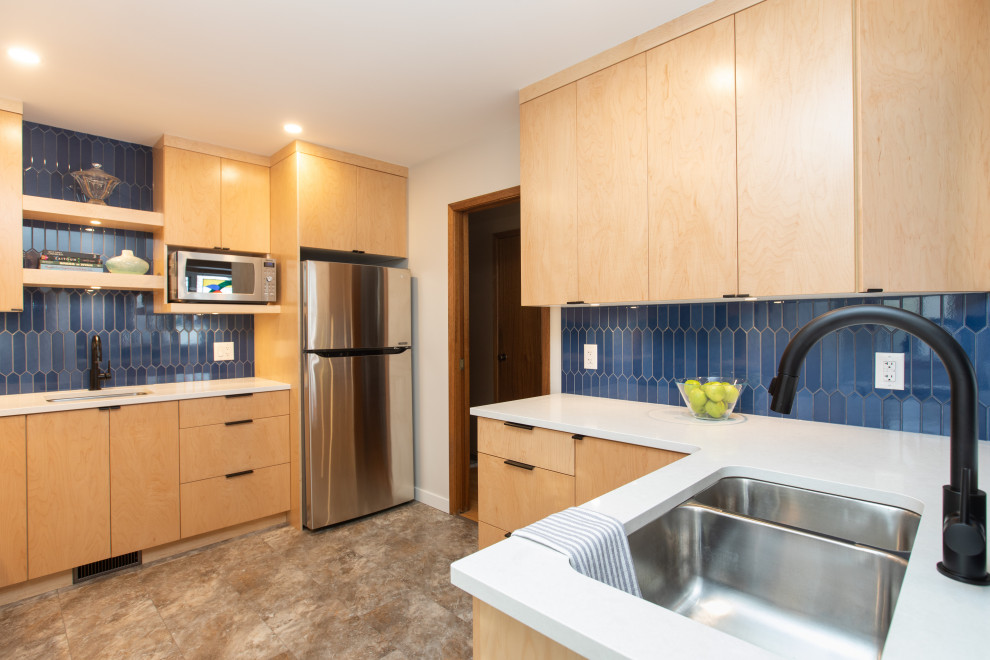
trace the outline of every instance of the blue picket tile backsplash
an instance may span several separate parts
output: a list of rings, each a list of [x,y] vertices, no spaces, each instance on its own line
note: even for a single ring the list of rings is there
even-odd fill
[[[737,412],[780,417],[769,410],[768,388],[783,350],[794,333],[812,318],[831,309],[856,304],[884,304],[919,313],[948,330],[966,350],[975,367],[979,386],[979,437],[987,441],[990,398],[990,293],[895,297],[784,301],[723,302],[711,303],[570,308],[561,309],[561,392],[646,402],[684,405],[674,382],[678,378],[713,375],[736,375],[747,379]],[[829,334],[810,351],[801,374],[794,410],[788,416],[807,420],[947,435],[949,430],[949,387],[947,375],[938,357],[922,342],[904,332],[881,326],[860,326]],[[905,390],[887,390],[874,388],[874,352],[905,352]],[[583,369],[582,348],[587,342],[599,345],[598,370]]]
[[[153,314],[152,293],[129,291],[25,288],[23,312],[0,313],[0,395],[84,388],[88,382],[90,338],[97,333],[103,341],[105,361],[110,359],[113,377],[108,386],[139,385],[183,381],[254,376],[254,320],[252,315],[195,315]],[[94,161],[123,180],[107,200],[108,205],[152,211],[152,148],[47,126],[24,122],[24,194],[85,202],[68,172],[89,168]],[[153,265],[153,238],[151,233],[25,220],[22,235],[23,249],[54,249],[101,254],[105,260],[127,248]],[[214,342],[234,342],[235,361],[212,361]]]

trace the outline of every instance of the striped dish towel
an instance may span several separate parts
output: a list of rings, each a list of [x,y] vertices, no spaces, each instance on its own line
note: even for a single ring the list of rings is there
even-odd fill
[[[636,578],[628,542],[622,523],[610,516],[593,511],[573,507],[549,516],[528,526],[512,532],[512,538],[524,538],[543,545],[566,555],[572,567],[581,574],[638,597],[642,597]]]

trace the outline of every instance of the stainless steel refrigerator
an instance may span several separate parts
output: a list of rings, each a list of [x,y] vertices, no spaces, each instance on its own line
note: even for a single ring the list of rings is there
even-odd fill
[[[404,269],[303,260],[302,265],[304,458],[305,527],[316,529],[388,508],[414,498],[412,424],[411,288],[409,271]]]

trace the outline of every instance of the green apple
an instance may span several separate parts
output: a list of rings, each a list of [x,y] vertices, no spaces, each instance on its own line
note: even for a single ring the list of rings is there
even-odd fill
[[[706,414],[713,418],[720,418],[726,413],[726,405],[720,401],[709,401],[704,408]]]
[[[707,403],[708,405],[708,399],[702,389],[694,388],[688,396],[689,405],[692,411],[700,415],[705,409]]]
[[[715,402],[720,402],[725,398],[726,390],[723,384],[719,382],[709,382],[702,385],[702,389],[709,400]]]
[[[737,400],[739,396],[739,390],[735,386],[730,384],[725,384],[725,395],[723,400],[727,406],[731,407]]]
[[[690,395],[691,392],[701,385],[701,384],[698,380],[690,379],[684,383],[684,388],[685,394]]]

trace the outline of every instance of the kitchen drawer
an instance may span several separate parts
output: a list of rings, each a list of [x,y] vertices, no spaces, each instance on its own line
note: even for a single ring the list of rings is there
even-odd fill
[[[507,531],[512,531],[574,505],[574,477],[537,467],[525,468],[507,464],[503,458],[479,453],[479,521]]]
[[[180,489],[181,536],[185,538],[289,510],[289,464],[283,464],[254,470],[248,474],[226,477],[219,477],[181,484]]]
[[[183,400],[179,401],[179,428],[185,428],[218,424],[234,421],[263,418],[289,414],[289,390],[262,392]]]
[[[509,425],[505,422],[484,418],[478,418],[478,451],[487,454],[517,461],[568,475],[574,475],[574,441],[571,434],[536,427],[529,429]]]
[[[505,530],[501,529],[489,524],[479,521],[478,526],[478,550],[483,549],[505,539],[509,533]]]
[[[240,471],[276,465],[289,462],[289,417],[284,415],[250,420],[245,423],[233,422],[223,424],[185,428],[180,431],[180,482],[185,483],[220,476]]]

